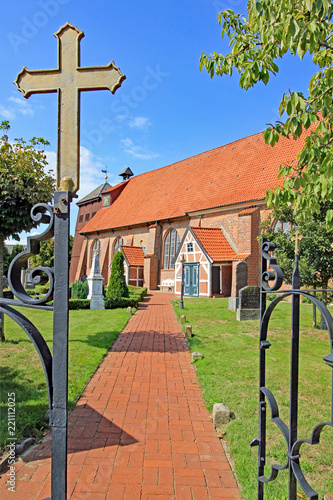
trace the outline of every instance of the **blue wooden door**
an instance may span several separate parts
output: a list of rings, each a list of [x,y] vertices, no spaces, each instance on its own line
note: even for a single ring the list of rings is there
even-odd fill
[[[184,265],[184,296],[199,296],[199,263],[188,263]]]

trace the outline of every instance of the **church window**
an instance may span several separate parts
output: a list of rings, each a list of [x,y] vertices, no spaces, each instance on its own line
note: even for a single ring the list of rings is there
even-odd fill
[[[194,251],[193,242],[188,242],[187,245],[187,252],[192,252]]]
[[[92,212],[92,219],[96,213],[96,211],[94,212]]]
[[[180,243],[180,239],[178,234],[175,229],[171,229],[167,234],[164,241],[163,260],[163,268],[166,269],[172,269],[175,267],[172,263],[172,261],[178,248]]]
[[[117,251],[121,246],[124,242],[123,243],[123,239],[120,235],[115,241],[114,243],[113,250],[113,257]]]
[[[88,213],[86,213],[85,217],[85,221],[88,221],[89,219],[90,214]]]
[[[97,251],[98,254],[100,254],[101,246],[100,240],[96,239],[93,244],[91,258],[91,262],[92,264],[93,257],[96,251]]]
[[[147,251],[146,253],[146,249],[144,245],[143,244],[143,240],[141,240],[140,243],[140,245],[144,255],[146,255]]]
[[[82,223],[83,221],[83,214],[79,215],[79,223]]]

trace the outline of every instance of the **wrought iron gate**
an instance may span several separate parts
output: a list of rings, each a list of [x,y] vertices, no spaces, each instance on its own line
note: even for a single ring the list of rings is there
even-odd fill
[[[263,239],[262,248],[261,301],[261,319],[259,349],[259,437],[252,442],[251,446],[259,445],[258,454],[258,500],[262,500],[264,496],[264,485],[276,478],[279,472],[285,469],[289,469],[289,500],[296,500],[297,490],[297,482],[310,500],[318,500],[318,495],[306,480],[302,471],[300,449],[303,443],[314,445],[319,443],[321,432],[325,426],[333,426],[333,371],[332,375],[332,396],[331,421],[320,423],[314,427],[311,437],[304,439],[298,439],[297,433],[298,429],[298,396],[299,362],[299,332],[300,310],[300,296],[307,297],[319,310],[324,318],[328,330],[330,345],[330,352],[323,360],[333,369],[333,319],[327,308],[323,303],[310,293],[321,290],[300,290],[300,276],[298,266],[299,256],[297,250],[295,256],[295,264],[291,290],[280,290],[283,280],[283,274],[275,259],[270,254],[275,248],[275,244]],[[278,404],[273,394],[266,385],[266,351],[271,345],[267,338],[269,322],[275,307],[287,296],[292,296],[291,343],[290,386],[289,419],[289,426],[280,418]],[[276,464],[271,466],[270,476],[266,477],[263,472],[266,460],[266,435],[267,405],[268,401],[271,413],[271,419],[280,430],[286,442],[286,461],[285,465]],[[266,296],[267,292],[275,292],[277,296],[266,308]],[[274,281],[270,287],[269,281]]]
[[[50,413],[50,423],[52,430],[51,494],[52,499],[65,500],[67,487],[67,406],[68,384],[68,311],[69,233],[70,207],[72,196],[70,191],[56,191],[54,197],[54,207],[44,204],[36,204],[31,211],[31,217],[35,222],[47,224],[47,229],[40,235],[27,237],[27,249],[14,258],[8,272],[8,279],[10,288],[17,300],[0,298],[0,312],[12,318],[26,333],[35,346],[43,367],[47,383]],[[41,298],[32,297],[27,294],[21,281],[21,268],[31,256],[39,253],[40,242],[49,239],[54,236],[54,268],[37,267],[32,270],[32,279],[35,284],[41,284],[49,282],[49,291]],[[17,306],[21,307],[53,310],[53,356],[42,335],[29,319],[16,310]],[[47,304],[53,300],[53,305]]]

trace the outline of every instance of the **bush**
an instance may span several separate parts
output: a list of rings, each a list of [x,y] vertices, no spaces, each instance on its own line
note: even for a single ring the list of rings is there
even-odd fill
[[[75,299],[86,299],[88,295],[89,291],[88,282],[77,281],[73,283],[72,288],[72,298]]]
[[[137,307],[137,305],[139,301],[137,298],[114,297],[107,297],[104,299],[105,309],[125,308],[130,307]]]
[[[142,301],[147,294],[147,288],[145,287],[137,287],[130,285],[128,285],[129,296],[132,297],[139,297],[139,300]]]
[[[90,300],[84,299],[70,299],[69,302],[69,310],[90,309]]]
[[[128,288],[125,280],[124,269],[124,256],[121,251],[117,251],[114,256],[112,261],[111,274],[109,283],[107,289],[106,296],[112,298],[129,298],[129,293]]]

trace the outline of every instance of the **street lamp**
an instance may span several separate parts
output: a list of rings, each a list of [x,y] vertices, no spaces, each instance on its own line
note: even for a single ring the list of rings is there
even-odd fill
[[[180,262],[181,262],[182,269],[181,276],[181,294],[179,306],[179,309],[183,309],[184,307],[183,303],[184,285],[184,264],[186,261],[184,257],[184,255],[183,254]]]

